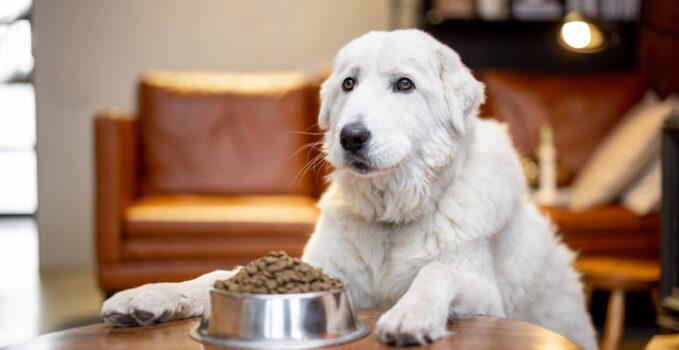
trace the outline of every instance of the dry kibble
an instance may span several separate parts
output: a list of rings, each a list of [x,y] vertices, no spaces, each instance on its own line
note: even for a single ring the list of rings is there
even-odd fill
[[[258,269],[256,265],[249,265],[245,267],[245,270],[249,273],[247,274],[253,275],[257,273],[258,271]]]
[[[301,276],[301,280],[304,282],[311,282],[319,278],[311,271],[307,271]]]
[[[290,266],[290,262],[288,261],[283,260],[279,260],[269,265],[269,266],[268,270],[272,272],[282,271],[283,270]]]
[[[213,284],[215,288],[237,293],[272,294],[287,294],[326,291],[340,288],[344,286],[344,281],[324,274],[320,268],[315,268],[303,262],[298,258],[291,257],[283,251],[271,252],[266,256],[251,262],[230,279],[217,281]]]

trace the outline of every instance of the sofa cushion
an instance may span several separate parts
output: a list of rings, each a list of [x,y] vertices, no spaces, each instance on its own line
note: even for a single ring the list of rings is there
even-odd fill
[[[642,216],[648,215],[651,211],[660,207],[662,196],[662,162],[659,154],[655,159],[632,184],[625,192],[621,199],[621,204],[636,214]]]
[[[579,212],[573,212],[566,208],[542,207],[543,212],[547,214],[557,226],[557,230],[567,245],[582,255],[589,256],[605,256],[647,258],[653,259],[658,257],[659,216],[657,212],[641,218],[622,206],[616,205],[607,205]]]
[[[619,197],[627,186],[644,171],[644,170],[660,152],[661,146],[661,128],[664,121],[671,112],[675,104],[673,97],[660,102],[655,94],[649,92],[615,127],[597,147],[580,172],[574,182],[574,191],[571,206],[572,210],[581,210],[605,203],[611,202]]]
[[[254,74],[155,72],[145,75],[140,88],[140,131],[142,146],[143,193],[236,194],[313,194],[315,177],[300,170],[308,163],[307,152],[298,150],[312,140],[305,132],[314,123],[311,115],[313,90],[304,76],[298,73],[268,73]]]
[[[135,201],[124,211],[124,230],[128,237],[146,236],[151,237],[174,235],[190,237],[200,235],[237,236],[241,237],[266,236],[300,236],[307,237],[312,231],[319,212],[314,198],[306,196],[227,196],[173,195],[146,195]]]
[[[488,100],[482,109],[482,115],[492,117],[508,123],[514,144],[523,156],[533,156],[539,142],[539,128],[544,123],[550,123],[554,131],[554,139],[559,165],[572,174],[577,173],[596,146],[629,108],[642,96],[644,90],[642,77],[635,73],[610,73],[566,75],[519,73],[500,71],[481,71],[477,77],[486,84]]]

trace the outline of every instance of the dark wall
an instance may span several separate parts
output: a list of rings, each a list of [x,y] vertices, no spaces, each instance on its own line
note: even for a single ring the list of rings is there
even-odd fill
[[[569,51],[558,44],[557,37],[562,22],[552,21],[524,21],[510,20],[506,21],[454,20],[447,20],[437,25],[425,25],[424,30],[428,32],[457,51],[468,66],[473,69],[495,68],[516,70],[558,72],[622,70],[631,70],[637,67],[636,51],[637,39],[637,22],[605,23],[599,24],[607,36],[607,47],[598,53],[577,53]]]
[[[654,0],[643,2],[642,13],[642,20],[640,26],[640,42],[639,53],[641,69],[647,79],[649,85],[663,97],[671,93],[679,93],[679,0]]]

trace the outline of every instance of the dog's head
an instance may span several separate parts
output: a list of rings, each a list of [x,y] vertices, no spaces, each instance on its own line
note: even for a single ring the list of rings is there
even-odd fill
[[[468,133],[478,107],[484,100],[483,85],[474,78],[454,51],[420,30],[400,30],[392,32],[371,32],[352,41],[342,48],[336,57],[334,73],[323,83],[321,90],[321,105],[318,122],[320,127],[326,130],[325,148],[328,161],[341,171],[349,171],[358,176],[371,176],[391,171],[410,159],[417,158],[430,167],[440,166],[448,162],[455,154],[458,143],[455,138],[463,138]]]

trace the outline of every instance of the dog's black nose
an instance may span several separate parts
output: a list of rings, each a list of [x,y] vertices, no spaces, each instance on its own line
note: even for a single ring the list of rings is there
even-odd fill
[[[365,127],[363,123],[356,122],[345,125],[340,132],[340,143],[343,149],[355,153],[359,151],[366,145],[370,138],[371,134],[369,130]]]

